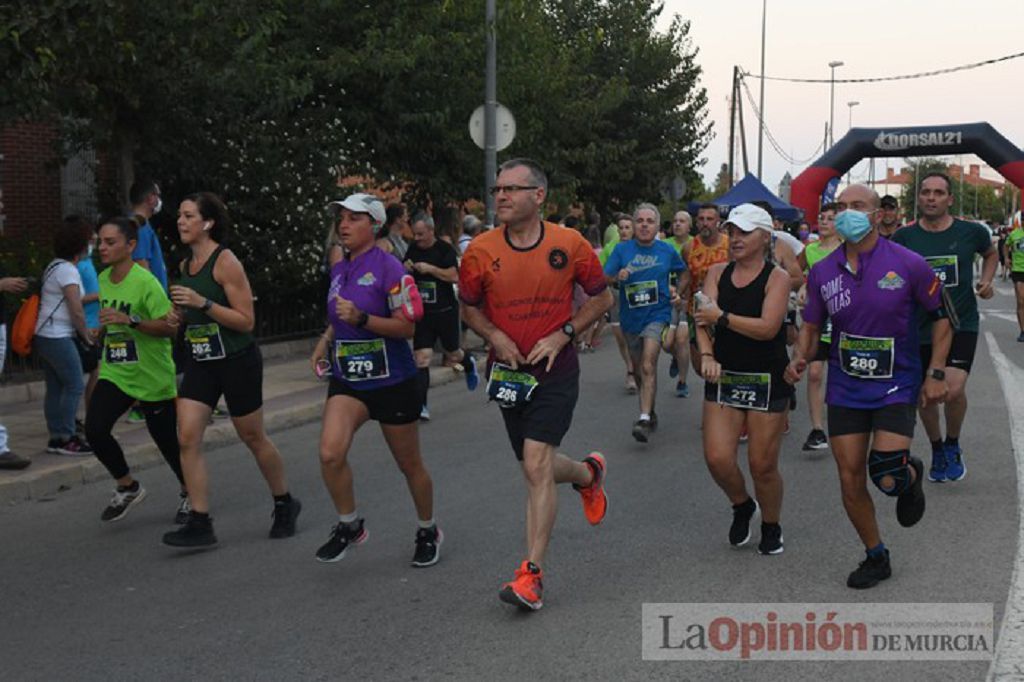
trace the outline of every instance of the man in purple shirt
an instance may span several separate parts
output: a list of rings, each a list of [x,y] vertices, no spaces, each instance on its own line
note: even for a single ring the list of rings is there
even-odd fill
[[[923,463],[910,455],[918,402],[923,405],[943,401],[947,390],[943,366],[952,336],[942,285],[926,261],[913,252],[879,236],[879,197],[875,191],[861,184],[848,187],[838,198],[836,229],[846,242],[810,270],[803,326],[792,361],[786,371],[787,380],[797,382],[816,353],[820,330],[828,318],[833,322],[826,396],[829,437],[839,474],[844,507],[866,549],[867,557],[849,577],[846,585],[856,589],[870,588],[891,575],[889,553],[881,539],[864,470],[883,493],[897,498],[897,519],[904,528],[916,524],[924,514]],[[933,319],[931,362],[922,387],[916,313],[918,305]]]

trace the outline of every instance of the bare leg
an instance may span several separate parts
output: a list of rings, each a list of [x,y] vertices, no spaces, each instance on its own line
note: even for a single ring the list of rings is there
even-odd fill
[[[389,424],[381,424],[381,429],[399,469],[405,477],[419,520],[427,521],[433,518],[433,492],[432,481],[422,459],[418,434],[418,426],[416,422],[399,425]]]
[[[338,513],[343,515],[353,513],[356,508],[352,470],[348,462],[348,455],[354,434],[369,417],[368,410],[362,402],[349,396],[338,395],[328,399],[324,409],[323,422],[320,444],[320,461],[322,478]]]
[[[779,523],[783,496],[783,481],[778,468],[779,455],[785,418],[785,413],[774,413],[749,411],[747,415],[749,430],[749,440],[747,448],[750,473],[753,483],[756,497],[762,510],[762,520],[767,523]]]
[[[178,434],[180,445],[181,465],[191,508],[198,513],[209,513],[208,474],[202,448],[203,437],[213,409],[201,402],[180,397],[177,402]]]
[[[749,498],[743,475],[737,463],[737,452],[740,431],[746,418],[744,411],[710,402],[703,401],[703,427],[702,434],[705,460],[712,477],[726,495],[732,505],[741,504]]]
[[[813,361],[808,368],[807,397],[810,415],[813,429],[824,430],[824,403],[822,389],[826,363],[822,361]]]
[[[272,495],[277,496],[283,495],[288,492],[283,460],[276,446],[267,436],[264,425],[263,410],[261,408],[249,414],[241,417],[232,417],[232,421],[237,433],[253,455],[261,472],[269,487]]]

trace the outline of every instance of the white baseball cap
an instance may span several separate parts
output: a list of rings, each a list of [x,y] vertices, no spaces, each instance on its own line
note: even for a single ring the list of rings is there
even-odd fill
[[[772,217],[763,209],[750,203],[746,203],[737,206],[731,210],[725,222],[726,225],[731,224],[748,233],[761,229],[771,232],[773,231],[773,222]]]
[[[328,209],[340,210],[340,208],[345,208],[356,213],[365,213],[369,215],[373,223],[378,226],[383,225],[386,219],[386,213],[384,205],[381,199],[373,195],[365,193],[355,193],[340,201],[334,201],[328,204]]]

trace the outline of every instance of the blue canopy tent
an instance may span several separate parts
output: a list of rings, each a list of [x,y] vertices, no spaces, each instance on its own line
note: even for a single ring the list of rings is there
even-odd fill
[[[726,193],[711,201],[725,211],[738,205],[755,201],[767,201],[772,207],[775,217],[786,222],[799,221],[803,216],[803,211],[785,202],[773,193],[754,175],[747,173],[743,179],[736,184]],[[696,202],[690,202],[688,207],[691,213],[695,213],[700,204]]]

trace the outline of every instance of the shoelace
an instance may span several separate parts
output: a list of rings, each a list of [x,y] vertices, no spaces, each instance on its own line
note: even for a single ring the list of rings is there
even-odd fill
[[[132,496],[136,495],[139,491],[119,491],[115,490],[111,500],[111,505],[116,507],[121,506]]]

